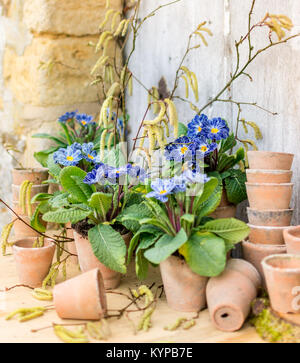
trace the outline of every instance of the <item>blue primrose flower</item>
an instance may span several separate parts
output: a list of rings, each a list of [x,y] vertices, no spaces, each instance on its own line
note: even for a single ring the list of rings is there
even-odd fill
[[[184,177],[187,183],[192,184],[204,184],[210,180],[210,178],[205,174],[198,172],[200,171],[188,169],[190,170],[186,170],[183,174],[183,178]]]
[[[65,124],[66,123],[72,121],[75,117],[77,113],[77,111],[72,111],[74,112],[67,112],[63,115],[59,117],[58,121]]]
[[[107,175],[106,170],[107,166],[105,164],[101,163],[97,165],[96,164],[92,171],[88,173],[83,181],[86,184],[90,185],[100,183],[104,180]]]
[[[227,139],[229,135],[229,129],[225,120],[221,118],[214,118],[210,120],[209,120],[207,125],[204,126],[203,131],[205,133],[206,137],[212,140],[216,140]]]
[[[146,170],[136,165],[127,164],[131,166],[129,167],[128,168],[128,175],[133,178],[140,182],[144,182],[147,178],[148,176]]]
[[[78,164],[83,158],[83,156],[81,150],[81,145],[77,143],[72,144],[74,145],[69,146],[66,148],[61,148],[53,154],[53,159],[56,164],[60,164],[64,166],[74,166]]]
[[[108,166],[107,169],[107,176],[108,180],[112,183],[116,183],[120,178],[121,177],[125,175],[128,175],[128,173],[131,167],[132,167],[131,164],[127,164],[126,166],[118,167],[114,167]]]
[[[84,127],[88,127],[88,125],[94,125],[95,123],[95,122],[91,120],[93,120],[93,116],[90,116],[86,114],[77,114],[76,117],[77,122],[82,126]]]
[[[166,149],[165,156],[168,160],[173,160],[177,162],[187,161],[192,159],[195,153],[197,145],[196,144],[192,139],[186,136],[184,136],[177,139],[172,143],[166,146],[165,151]]]
[[[179,175],[181,176],[175,176],[173,179],[173,181],[175,185],[172,191],[172,193],[176,194],[177,193],[185,192],[187,187],[186,182],[187,181],[183,174]]]
[[[93,142],[89,142],[91,143],[86,143],[82,145],[82,151],[84,159],[89,162],[95,163],[100,163],[100,157],[94,149],[94,145]]]
[[[193,138],[197,136],[198,135],[203,135],[205,136],[204,128],[207,126],[208,126],[208,117],[204,114],[199,115],[196,115],[192,121],[188,124],[188,131],[187,136],[191,138]]]
[[[151,184],[151,188],[154,190],[146,195],[147,198],[154,198],[164,203],[168,201],[168,197],[167,196],[172,193],[175,187],[175,183],[173,179],[162,179],[158,178],[153,182]]]
[[[192,140],[197,144],[196,151],[197,149],[197,156],[204,157],[208,155],[215,150],[218,146],[215,142],[207,142],[207,139],[201,135],[196,137]]]

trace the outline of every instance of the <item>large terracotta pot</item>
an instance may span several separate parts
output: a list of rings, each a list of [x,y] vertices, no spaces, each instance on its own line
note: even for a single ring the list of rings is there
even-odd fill
[[[25,237],[36,237],[40,236],[40,234],[34,230],[32,229],[20,220],[19,219],[15,221],[13,227],[15,239],[21,239]],[[28,224],[30,224],[30,219],[28,216],[20,215],[19,216]],[[43,221],[41,221],[42,224],[46,226],[47,223]]]
[[[260,274],[262,278],[263,283],[263,287],[266,287],[265,282],[263,270],[261,262],[266,257],[275,254],[286,254],[286,246],[284,245],[277,245],[279,246],[272,245],[268,245],[254,244],[248,241],[244,241],[242,244],[243,254],[244,259],[252,264],[257,270]]]
[[[120,285],[121,279],[122,274],[118,272],[112,270],[107,267],[99,261],[96,257],[93,252],[92,247],[88,239],[83,237],[74,230],[73,230],[76,247],[78,255],[79,263],[81,270],[84,272],[97,268],[99,269],[103,277],[105,289],[115,289]],[[123,236],[125,243],[131,238],[131,234],[129,233]]]
[[[294,155],[289,153],[272,152],[266,151],[249,151],[247,152],[249,163],[250,169],[276,170],[290,170],[291,168],[294,157]]]
[[[16,185],[21,185],[24,181],[28,180],[34,184],[42,184],[42,182],[47,180],[48,178],[48,169],[44,168],[30,168],[26,169],[16,168],[12,170],[12,177],[13,181],[12,183]]]
[[[31,191],[31,198],[40,193],[47,193],[48,191],[49,185],[45,184],[46,185],[33,185]],[[20,191],[21,186],[19,185],[14,185],[14,184],[12,185],[13,201],[19,201]]]
[[[284,244],[283,232],[287,227],[288,226],[283,227],[261,226],[256,226],[249,224],[248,225],[250,228],[249,241],[256,244],[275,245],[280,245]]]
[[[75,277],[55,286],[53,292],[54,303],[56,311],[60,318],[65,319],[94,320],[98,320],[106,316],[107,308],[106,296],[102,276],[99,269],[94,269]]]
[[[56,247],[54,243],[50,242],[47,238],[44,243],[44,247],[38,248],[32,248],[34,241],[35,243],[36,238],[24,238],[21,240],[16,241],[12,248],[15,260],[18,275],[20,284],[24,284],[30,286],[34,288],[42,286],[42,282],[47,275],[51,266]]]
[[[215,211],[209,216],[216,219],[225,218],[233,218],[236,216],[237,206],[229,202],[227,196],[225,188],[223,188],[223,190],[220,204],[219,205]]]
[[[298,255],[272,255],[265,258],[262,262],[268,291],[272,308],[279,313],[289,313],[300,314],[300,256]]]
[[[160,269],[167,301],[169,307],[177,311],[186,312],[198,312],[206,307],[206,299],[205,292],[208,279],[207,277],[203,277],[193,272],[184,260],[176,256],[171,256],[160,264]]]
[[[256,298],[258,290],[261,285],[261,279],[259,274],[253,265],[243,260],[233,259],[229,261],[225,270],[220,276],[211,278],[208,283],[207,288],[207,300],[210,316],[215,326],[221,330],[231,332],[239,330],[243,325],[250,312],[252,301]]]
[[[292,178],[292,171],[286,170],[263,170],[247,169],[246,171],[247,177],[247,181],[250,183],[290,183]]]
[[[289,254],[300,255],[300,226],[295,226],[297,227],[290,227],[284,230],[284,238],[287,249],[287,253]]]
[[[246,183],[248,198],[251,209],[252,208],[260,210],[276,210],[289,209],[292,196],[293,188],[293,183],[281,184],[255,183]]]
[[[279,227],[290,226],[293,214],[293,209],[275,210],[259,210],[251,208],[247,208],[247,212],[249,221],[250,224],[258,226],[268,226]]]

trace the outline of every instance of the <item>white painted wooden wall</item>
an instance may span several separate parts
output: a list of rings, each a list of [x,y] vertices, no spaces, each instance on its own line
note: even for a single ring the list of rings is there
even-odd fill
[[[200,48],[192,53],[186,65],[197,74],[200,85],[200,99],[199,106],[206,104],[207,100],[222,88],[235,64],[234,40],[247,33],[248,15],[252,0],[183,0],[179,3],[162,9],[144,25],[140,33],[135,54],[129,67],[148,88],[157,84],[162,74],[166,77],[169,87],[173,86],[175,72],[185,50],[188,36],[201,21],[208,20],[214,35],[209,41],[209,46]],[[246,77],[237,81],[231,89],[231,95],[236,101],[256,102],[270,110],[278,112],[278,116],[273,116],[253,107],[243,106],[243,115],[246,120],[258,122],[262,130],[264,139],[258,143],[260,150],[292,152],[296,155],[293,167],[295,188],[292,205],[295,209],[294,223],[300,224],[300,93],[300,37],[287,44],[280,45],[263,54],[248,69],[253,78],[253,83]],[[260,21],[267,12],[287,15],[291,17],[295,26],[292,33],[300,32],[300,0],[258,0],[254,10],[253,21]],[[128,108],[131,118],[132,135],[133,136],[146,109],[147,97],[142,87],[135,83],[133,97],[128,100]],[[210,116],[222,116],[235,126],[237,109],[229,104],[214,104],[206,113]],[[142,0],[141,17],[158,6],[168,2],[167,0]],[[267,31],[258,28],[252,40],[255,48],[268,44]],[[181,121],[186,123],[194,116],[187,104],[177,103]],[[184,96],[184,85],[182,81],[179,91]],[[240,136],[244,136],[242,129]]]

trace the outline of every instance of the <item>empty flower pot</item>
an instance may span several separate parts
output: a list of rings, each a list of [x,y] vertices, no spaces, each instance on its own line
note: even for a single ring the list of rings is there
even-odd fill
[[[23,238],[23,239],[16,241],[12,247],[15,260],[20,283],[26,285],[30,286],[34,288],[41,286],[44,279],[47,275],[51,266],[56,246],[50,240],[46,239],[44,243],[44,247],[36,248],[32,248],[34,241],[35,243],[36,238]]]
[[[294,155],[289,153],[274,152],[262,151],[249,151],[247,152],[249,163],[250,169],[276,170],[290,170],[294,159]]]
[[[300,314],[300,255],[291,255],[287,254],[285,255],[272,255],[265,258],[262,262],[264,272],[272,309],[280,313],[289,313]]]
[[[289,209],[292,196],[293,188],[293,184],[291,183],[282,184],[262,183],[246,183],[248,197],[250,208],[261,210],[276,210]]]
[[[175,256],[171,256],[160,264],[160,269],[167,301],[169,307],[177,311],[186,312],[198,312],[206,307],[206,296],[205,294],[208,277],[203,277],[193,272],[187,264],[184,259]]]
[[[28,180],[34,184],[42,184],[42,182],[47,180],[48,178],[48,169],[44,168],[33,168],[35,169],[30,168],[26,169],[17,168],[12,170],[12,176],[13,184],[17,185],[21,185],[23,182]]]
[[[293,209],[275,210],[259,210],[252,208],[247,208],[248,220],[251,225],[262,226],[270,226],[279,227],[290,226],[293,214]]]
[[[300,226],[295,226],[297,227],[290,227],[284,230],[284,238],[287,249],[287,253],[290,254],[300,255]]]
[[[284,244],[283,232],[287,227],[288,226],[283,227],[263,226],[256,226],[249,224],[248,225],[250,228],[249,241],[255,244],[281,245]]]
[[[31,228],[20,220],[19,219],[15,221],[13,227],[15,239],[20,239],[24,237],[37,237],[41,235],[33,229]],[[20,215],[20,218],[30,225],[30,219],[28,216]],[[47,223],[43,221],[40,222],[46,226]]]
[[[252,301],[256,298],[258,290],[261,285],[261,278],[255,267],[246,261],[237,259],[233,259],[229,261],[225,270],[222,274],[209,280],[207,287],[207,300],[209,313],[213,323],[220,330],[230,332],[239,330],[243,325],[250,312]]]
[[[96,257],[93,252],[92,247],[88,239],[83,237],[74,230],[73,229],[74,236],[78,257],[80,267],[83,272],[85,272],[95,268],[99,268],[104,281],[105,289],[114,289],[118,287],[120,283],[122,274],[118,272],[114,271],[107,267],[99,261]],[[131,234],[126,234],[128,235],[122,236],[125,242]]]
[[[33,185],[31,191],[31,198],[36,195],[40,193],[47,193],[48,191],[49,185],[45,184],[46,185]],[[12,185],[13,201],[19,201],[20,196],[20,192],[21,186],[19,185],[14,185],[14,184]]]
[[[55,286],[53,292],[54,303],[56,311],[60,318],[65,319],[94,320],[98,320],[106,316],[107,308],[105,289],[101,273],[99,269],[94,269],[66,281]]]
[[[261,262],[266,257],[275,254],[286,254],[287,249],[285,245],[277,245],[279,246],[271,245],[267,245],[255,244],[248,241],[244,241],[242,244],[243,254],[244,259],[249,262],[255,267],[262,277],[263,285],[265,288],[265,282],[263,270]]]
[[[247,169],[246,171],[247,177],[247,181],[250,183],[290,183],[292,178],[292,171],[288,170],[271,170]]]

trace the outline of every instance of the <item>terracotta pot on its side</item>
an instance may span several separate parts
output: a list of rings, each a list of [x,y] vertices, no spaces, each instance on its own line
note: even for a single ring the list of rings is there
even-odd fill
[[[225,189],[223,189],[221,201],[219,205],[215,211],[209,216],[216,219],[225,218],[234,218],[236,215],[237,208],[236,205],[233,204],[228,201],[227,195]]]
[[[258,226],[268,226],[279,227],[290,226],[293,214],[293,209],[275,210],[259,210],[251,208],[247,208],[247,212],[249,221],[250,224]]]
[[[99,261],[96,257],[93,252],[92,247],[88,239],[83,237],[73,230],[76,247],[78,255],[79,263],[81,270],[85,272],[98,267],[103,277],[105,288],[107,290],[116,288],[120,285],[121,279],[122,274],[118,272],[112,270],[107,267]],[[126,245],[126,241],[131,238],[131,233],[129,233],[123,236],[122,236]]]
[[[247,152],[249,163],[250,169],[276,170],[290,170],[294,159],[294,155],[289,153],[272,152],[266,151],[249,151]]]
[[[268,291],[272,308],[279,313],[289,313],[300,314],[300,303],[299,299],[300,289],[300,255],[287,255],[272,255],[265,258],[262,262]]]
[[[260,183],[246,183],[248,197],[250,208],[261,210],[276,210],[289,209],[292,196],[293,188],[294,184],[290,183],[282,184]]]
[[[247,181],[250,183],[290,183],[292,178],[292,171],[288,170],[263,170],[247,169],[246,171],[247,177]]]
[[[242,244],[243,254],[244,259],[252,264],[257,270],[260,274],[262,278],[263,283],[263,287],[266,287],[265,282],[263,270],[261,262],[266,257],[275,254],[286,254],[286,246],[284,245],[277,245],[279,246],[272,245],[268,245],[254,244],[248,241],[244,241]]]
[[[287,249],[287,253],[289,254],[300,255],[300,226],[295,226],[297,227],[290,227],[284,230],[284,238]]]
[[[34,184],[42,184],[42,182],[47,180],[48,178],[48,169],[44,168],[32,168],[34,169],[28,168],[29,169],[14,168],[12,172],[12,179],[13,179],[12,183],[16,185],[21,185],[24,181],[28,180]]]
[[[98,320],[106,316],[107,308],[106,296],[102,276],[99,269],[94,269],[66,281],[55,286],[53,292],[54,303],[56,311],[60,318],[65,319],[94,320]]]
[[[56,247],[55,244],[46,239],[45,242],[45,246],[40,248],[32,248],[35,238],[23,238],[23,239],[16,241],[12,248],[16,264],[20,284],[28,285],[34,288],[41,286],[44,279],[47,275],[51,266]]]
[[[261,279],[259,274],[253,265],[243,260],[233,259],[229,261],[225,270],[220,276],[211,278],[208,283],[207,288],[207,300],[210,316],[214,324],[219,330],[231,332],[239,330],[243,325],[250,312],[252,301],[256,298],[258,290],[261,285]]]
[[[284,243],[283,232],[287,227],[288,226],[283,227],[261,226],[256,226],[248,224],[251,230],[249,236],[249,241],[256,244],[275,245],[283,245]]]
[[[167,301],[169,307],[177,311],[186,312],[198,312],[206,307],[206,299],[205,292],[208,279],[207,277],[203,277],[193,272],[184,260],[175,256],[171,256],[160,264],[160,269]]]

